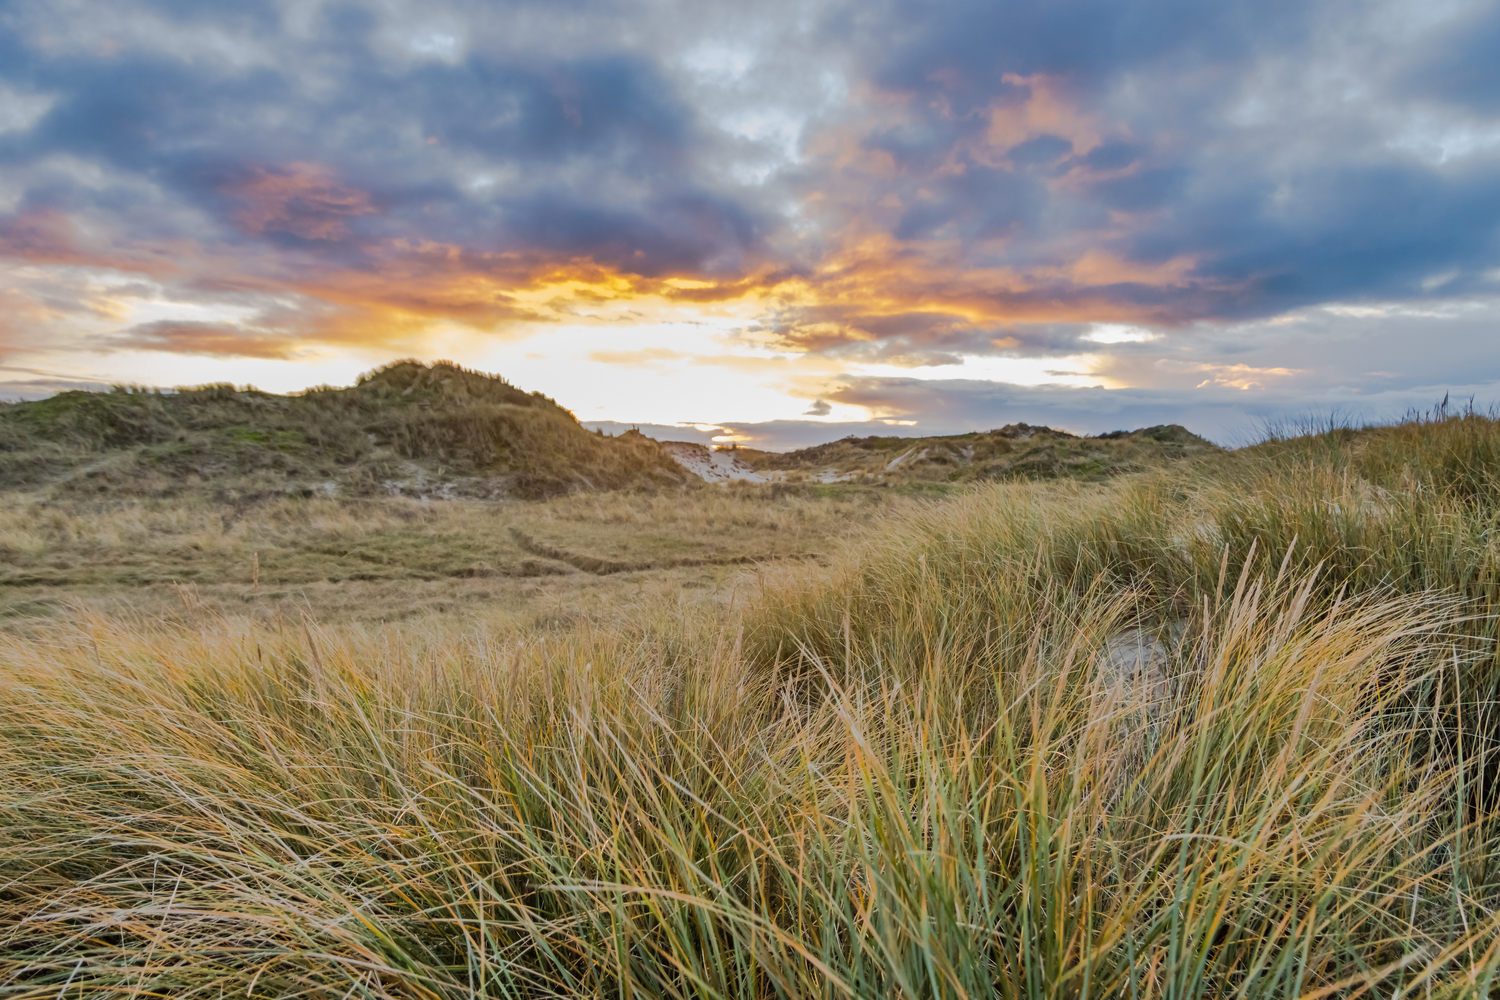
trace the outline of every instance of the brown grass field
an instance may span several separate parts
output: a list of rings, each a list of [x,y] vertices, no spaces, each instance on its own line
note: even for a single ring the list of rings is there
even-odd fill
[[[661,590],[683,599],[727,599],[734,588],[771,565],[788,561],[817,566],[829,563],[841,544],[876,512],[921,503],[896,490],[826,489],[819,493],[743,484],[728,489],[694,488],[641,493],[576,494],[547,501],[433,501],[399,497],[344,500],[277,496],[248,506],[154,499],[92,502],[13,493],[0,512],[0,628],[30,628],[34,619],[68,618],[80,610],[178,620],[186,613],[300,621],[378,623],[433,616],[463,620],[552,621],[560,609],[574,615]]]

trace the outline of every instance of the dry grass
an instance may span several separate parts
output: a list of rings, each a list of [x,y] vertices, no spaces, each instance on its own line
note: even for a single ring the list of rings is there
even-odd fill
[[[551,632],[483,625],[338,626],[205,619],[178,625],[87,616],[0,642],[0,996],[1168,997],[1493,996],[1500,963],[1500,833],[1495,806],[1494,649],[1488,470],[1441,456],[1481,455],[1500,427],[1454,419],[1356,439],[1288,442],[1210,475],[1185,469],[1096,488],[993,486],[882,518],[859,506],[825,510],[875,523],[828,573],[778,561],[736,605],[645,594]],[[754,514],[729,494],[696,515],[642,497],[606,504],[570,497],[532,525],[796,532],[794,513]],[[1163,636],[1165,687],[1099,668],[1102,652],[1128,626]]]
[[[1175,424],[1083,438],[1044,427],[1015,424],[985,432],[925,438],[897,437],[847,438],[787,453],[772,453],[740,448],[737,453],[749,465],[777,481],[790,483],[844,481],[887,485],[960,484],[994,480],[1040,481],[1058,479],[1096,483],[1126,473],[1139,472],[1187,459],[1214,460],[1223,450]]]
[[[643,590],[667,589],[706,598],[726,597],[745,573],[777,560],[824,563],[871,509],[909,504],[882,491],[841,491],[826,499],[749,487],[638,494],[583,494],[536,502],[430,502],[401,498],[354,500],[276,498],[243,505],[154,500],[97,503],[14,496],[0,510],[0,618],[14,628],[32,618],[70,615],[77,601],[115,614],[182,615],[203,612],[297,621],[306,613],[321,622],[406,620],[432,613],[472,621],[496,614],[513,620],[556,619],[558,608],[599,609],[623,594],[635,601]]]

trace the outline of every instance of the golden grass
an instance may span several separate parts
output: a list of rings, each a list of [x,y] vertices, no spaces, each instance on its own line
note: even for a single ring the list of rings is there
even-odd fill
[[[826,499],[783,493],[773,497],[765,487],[638,494],[582,494],[540,502],[296,499],[283,498],[242,505],[140,500],[109,503],[62,502],[11,494],[0,508],[0,616],[14,629],[39,616],[70,615],[78,602],[116,614],[180,617],[195,609],[224,615],[376,623],[437,614],[472,622],[498,613],[521,622],[542,614],[552,619],[563,605],[594,609],[662,587],[706,598],[727,598],[745,572],[773,560],[826,561],[871,508],[907,504],[883,491],[846,491]],[[519,539],[528,538],[577,558],[571,563],[526,548]],[[612,560],[636,571],[598,575],[581,568]]]
[[[184,625],[90,616],[0,639],[0,996],[1170,997],[1493,996],[1500,963],[1500,825],[1496,824],[1493,599],[1483,475],[1439,462],[1367,465],[1368,441],[1299,443],[1222,470],[1141,477],[1100,488],[986,486],[953,501],[876,516],[854,507],[871,530],[825,574],[786,560],[766,567],[738,604],[644,595],[550,631],[498,625],[321,626],[206,617]],[[1163,636],[1165,691],[1101,667],[1106,648],[1127,627]],[[660,526],[677,514],[641,497],[603,505],[577,497],[549,509],[558,520]],[[1440,422],[1389,445],[1430,456],[1497,427]],[[715,529],[737,517],[791,531],[793,514],[755,515],[724,493],[723,507],[681,518]]]

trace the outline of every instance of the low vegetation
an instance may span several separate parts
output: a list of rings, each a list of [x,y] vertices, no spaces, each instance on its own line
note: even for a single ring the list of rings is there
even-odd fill
[[[736,448],[736,453],[755,470],[784,482],[814,481],[898,484],[1066,479],[1097,483],[1111,476],[1157,468],[1174,460],[1211,458],[1222,449],[1175,424],[1083,437],[1046,427],[1014,424],[990,431],[938,437],[853,437],[785,453],[765,452],[749,448]]]
[[[1256,447],[1107,478],[982,482],[935,501],[891,489],[758,487],[603,499],[582,494],[536,505],[517,531],[481,533],[479,507],[459,549],[512,543],[514,561],[584,554],[615,563],[667,558],[670,540],[725,533],[724,554],[809,528],[777,553],[822,555],[725,565],[727,600],[683,600],[678,587],[616,592],[594,612],[563,621],[412,619],[399,624],[205,614],[187,621],[80,611],[0,634],[0,996],[733,997],[1490,997],[1500,984],[1500,719],[1496,719],[1500,424],[1482,414],[1441,412],[1395,426],[1272,437]],[[665,570],[614,570],[602,563],[571,574],[600,581]],[[1137,636],[1138,659],[1114,657],[1122,636]],[[271,509],[334,512],[304,500]]]
[[[406,360],[375,370],[349,389],[320,388],[288,397],[223,384],[168,392],[120,387],[109,393],[73,391],[35,402],[0,404],[0,485],[43,489],[56,498],[204,498],[233,503],[287,495],[489,497],[541,498],[584,489],[638,488],[683,482],[683,471],[640,435],[609,438],[585,431],[570,413],[539,393],[525,393],[501,379],[442,362],[432,366]]]
[[[274,495],[240,503],[154,498],[77,499],[13,494],[0,509],[0,628],[29,629],[41,618],[69,617],[82,607],[112,614],[193,621],[212,614],[246,616],[265,622],[310,615],[320,622],[381,623],[440,613],[458,620],[555,621],[560,609],[597,612],[623,594],[633,600],[645,589],[671,591],[676,599],[728,599],[746,568],[790,560],[812,569],[829,563],[844,537],[873,511],[912,503],[900,490],[834,490],[824,498],[811,491],[745,484],[727,489],[673,487],[646,492],[576,493],[541,501],[435,501],[404,497],[338,498]]]

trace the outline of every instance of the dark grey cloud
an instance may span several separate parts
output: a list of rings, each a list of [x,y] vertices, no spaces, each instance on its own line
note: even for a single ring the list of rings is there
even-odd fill
[[[1454,105],[1468,111],[1490,116],[1500,114],[1500,61],[1495,58],[1500,49],[1500,6],[1487,4],[1476,6],[1427,38],[1408,55],[1397,80],[1416,95]]]
[[[17,207],[115,215],[142,231],[142,194],[125,179],[145,179],[163,198],[184,200],[221,226],[220,235],[368,267],[361,248],[382,237],[437,241],[474,249],[578,255],[629,273],[737,272],[783,227],[765,198],[708,170],[733,144],[702,109],[711,83],[689,81],[674,62],[681,12],[620,4],[452,6],[437,9],[455,30],[449,59],[393,58],[388,37],[413,21],[416,8],[326,4],[296,26],[291,7],[174,2],[115,7],[114,18],[151,16],[182,31],[187,51],[118,42],[64,50],[43,39],[77,26],[38,4],[11,4],[0,77],[55,100],[36,127],[0,137],[0,164],[19,170],[62,153],[107,170],[103,185],[55,174],[36,178]],[[885,223],[896,240],[960,239],[971,265],[1063,263],[1067,235],[1108,228],[1111,214],[1156,215],[1102,237],[1109,250],[1144,265],[1192,255],[1197,287],[1159,290],[1124,281],[1103,286],[1110,297],[1181,317],[1266,315],[1304,303],[1396,293],[1418,297],[1431,273],[1457,267],[1450,295],[1496,264],[1500,200],[1493,155],[1442,168],[1397,150],[1353,108],[1322,143],[1302,119],[1255,128],[1229,123],[1268,62],[1350,58],[1331,36],[1361,13],[1347,4],[1031,1],[1006,3],[878,4],[826,11],[819,25],[829,64],[907,101],[898,122],[869,121],[860,147],[892,156],[897,174],[875,192],[854,185],[860,211],[878,194],[897,194],[904,206]],[[1483,6],[1424,33],[1398,73],[1356,66],[1376,92],[1397,86],[1492,118],[1497,83],[1488,40],[1500,24],[1491,6]],[[246,228],[240,177],[312,161],[368,200],[369,209],[336,227]],[[1097,119],[1099,144],[1079,151],[1076,137],[1042,130],[1002,149],[975,150],[995,112],[1034,100],[1038,73],[1052,81],[1053,98]],[[209,30],[243,47],[244,62],[213,60],[190,46]],[[535,40],[554,27],[562,43],[517,48],[497,41],[512,18]],[[823,187],[840,183],[836,168],[813,160],[802,180]],[[857,128],[862,112],[855,102],[843,116]],[[640,21],[634,40],[621,26]]]
[[[804,415],[821,417],[829,415],[832,409],[831,405],[826,401],[822,399],[818,399],[805,411]]]
[[[1163,64],[1183,68],[1238,62],[1263,47],[1281,47],[1300,40],[1311,12],[1309,5],[1283,0],[1236,0],[1208,5],[1185,0],[1169,0],[1126,5],[1100,0],[1023,0],[997,4],[972,0],[944,5],[942,10],[911,0],[891,4],[880,17],[865,16],[863,24],[879,54],[874,80],[889,88],[968,98],[954,105],[957,112],[985,106],[1005,74],[1028,75],[1038,73],[1076,77],[1085,86],[1109,81],[1115,74],[1138,66]],[[934,77],[933,68],[948,70],[950,78]]]
[[[247,65],[204,60],[199,53],[143,45],[56,52],[54,45],[17,43],[29,33],[18,30],[0,67],[3,82],[52,96],[51,107],[32,128],[0,135],[0,166],[22,172],[63,155],[98,168],[86,180],[60,171],[36,173],[12,215],[48,210],[126,221],[138,238],[210,237],[233,244],[257,243],[335,266],[369,266],[368,248],[382,240],[429,241],[474,251],[547,253],[582,257],[635,274],[737,270],[766,225],[755,205],[735,199],[700,162],[711,128],[651,56],[612,48],[609,38],[580,51],[472,51],[450,61],[385,59],[376,44],[382,18],[369,8],[325,6],[302,35],[270,8],[213,15],[214,5],[151,5],[146,8],[186,29],[210,26],[244,46]],[[192,217],[151,216],[141,210],[164,198],[194,208]],[[27,21],[32,38],[60,28],[34,6],[23,19]],[[480,22],[504,23],[506,9],[478,7]],[[312,197],[297,197],[298,179],[322,184]],[[338,225],[320,225],[318,215],[337,216]]]

